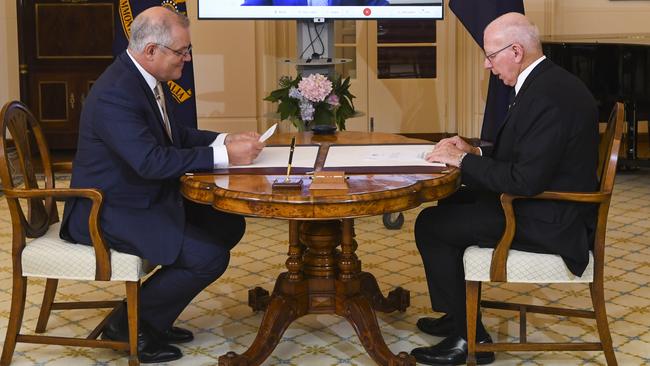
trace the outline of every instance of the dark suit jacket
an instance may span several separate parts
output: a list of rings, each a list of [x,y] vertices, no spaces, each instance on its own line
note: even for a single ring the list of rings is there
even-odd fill
[[[489,214],[503,214],[498,199],[501,192],[519,195],[531,196],[547,190],[560,191],[593,191],[597,190],[598,128],[598,114],[595,100],[584,84],[576,77],[548,60],[544,60],[535,67],[523,84],[498,133],[492,151],[484,151],[485,156],[467,155],[463,161],[462,170],[462,181],[468,186],[479,191],[479,208]],[[515,200],[516,232],[513,247],[531,251],[560,254],[573,274],[581,274],[588,263],[588,252],[593,241],[593,230],[595,226],[595,206],[555,201],[524,200]]]
[[[308,6],[308,0],[246,0],[242,5],[246,6],[255,5],[262,5],[293,6]],[[329,0],[330,6],[378,6],[389,5],[388,1],[384,0]]]
[[[173,144],[166,135],[157,103],[151,90],[127,54],[123,52],[105,71],[95,83],[84,103],[80,122],[78,148],[73,164],[71,187],[77,188],[98,187],[104,194],[104,203],[101,215],[101,228],[111,247],[121,251],[138,255],[159,264],[171,264],[180,251],[186,221],[182,198],[179,191],[179,178],[187,171],[213,169],[213,150],[208,145],[217,137],[217,133],[197,130],[174,122],[172,103],[167,103],[173,135]],[[83,199],[69,199],[65,205],[61,234],[61,238],[86,244],[90,243],[87,221],[90,209],[90,201]],[[166,93],[166,101],[171,100],[172,96]]]

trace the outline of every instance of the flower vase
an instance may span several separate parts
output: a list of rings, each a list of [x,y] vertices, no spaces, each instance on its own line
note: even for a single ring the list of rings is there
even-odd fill
[[[310,124],[306,124],[304,121],[299,118],[295,117],[291,117],[289,118],[292,124],[298,131],[299,132],[311,131],[311,126]]]
[[[323,135],[328,134],[333,134],[335,133],[337,128],[336,127],[335,123],[332,123],[328,124],[318,124],[313,126],[311,131],[315,134]]]

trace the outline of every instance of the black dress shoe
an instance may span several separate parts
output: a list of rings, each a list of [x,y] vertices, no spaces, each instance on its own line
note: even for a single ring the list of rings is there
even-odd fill
[[[434,336],[443,337],[448,337],[453,333],[454,329],[454,322],[451,316],[446,314],[439,318],[425,317],[418,319],[416,324],[417,328],[423,332]]]
[[[186,329],[178,327],[172,327],[167,330],[162,332],[158,332],[157,336],[160,341],[166,343],[176,344],[185,343],[192,341],[194,337],[192,332]]]
[[[141,346],[140,337],[138,338],[138,356],[141,363],[156,363],[173,361],[179,359],[183,356],[181,351],[177,347],[164,343],[154,342],[146,343]]]
[[[182,353],[179,349],[164,342],[159,341],[157,337],[152,335],[151,330],[145,325],[140,327],[138,334],[138,355],[141,363],[156,363],[173,361],[182,358]],[[125,342],[129,340],[128,333],[128,329],[125,330],[120,324],[119,317],[115,317],[109,321],[102,331],[102,339]]]
[[[417,362],[429,365],[461,365],[466,363],[467,355],[467,341],[463,338],[459,336],[451,336],[446,338],[439,343],[433,346],[416,348],[411,351],[411,355],[414,356]],[[495,356],[493,352],[481,352],[476,354],[476,363],[482,365],[494,362]],[[480,340],[479,343],[492,343],[492,339],[488,336]]]

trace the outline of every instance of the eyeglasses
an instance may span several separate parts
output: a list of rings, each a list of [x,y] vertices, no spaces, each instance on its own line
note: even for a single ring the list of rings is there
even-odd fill
[[[492,62],[498,53],[502,52],[502,51],[507,49],[514,45],[514,43],[512,43],[500,49],[489,54],[485,53],[485,51],[484,50],[485,58],[490,62]]]
[[[179,57],[184,58],[190,54],[192,49],[192,45],[191,44],[185,48],[184,49],[176,50],[173,49],[165,45],[157,43],[155,43],[156,45],[161,46],[171,51],[178,56],[181,56]]]

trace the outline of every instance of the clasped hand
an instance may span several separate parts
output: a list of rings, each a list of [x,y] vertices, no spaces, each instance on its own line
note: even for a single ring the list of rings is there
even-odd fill
[[[230,164],[235,165],[247,165],[252,163],[262,150],[264,148],[265,144],[259,141],[260,135],[256,132],[251,131],[240,133],[228,134],[224,142],[227,150]]]
[[[458,136],[455,136],[450,138],[446,138],[439,141],[429,153],[425,156],[425,160],[432,162],[437,162],[446,164],[450,166],[458,167],[460,164],[460,160],[464,153],[473,154],[479,154],[478,149],[472,146]]]

